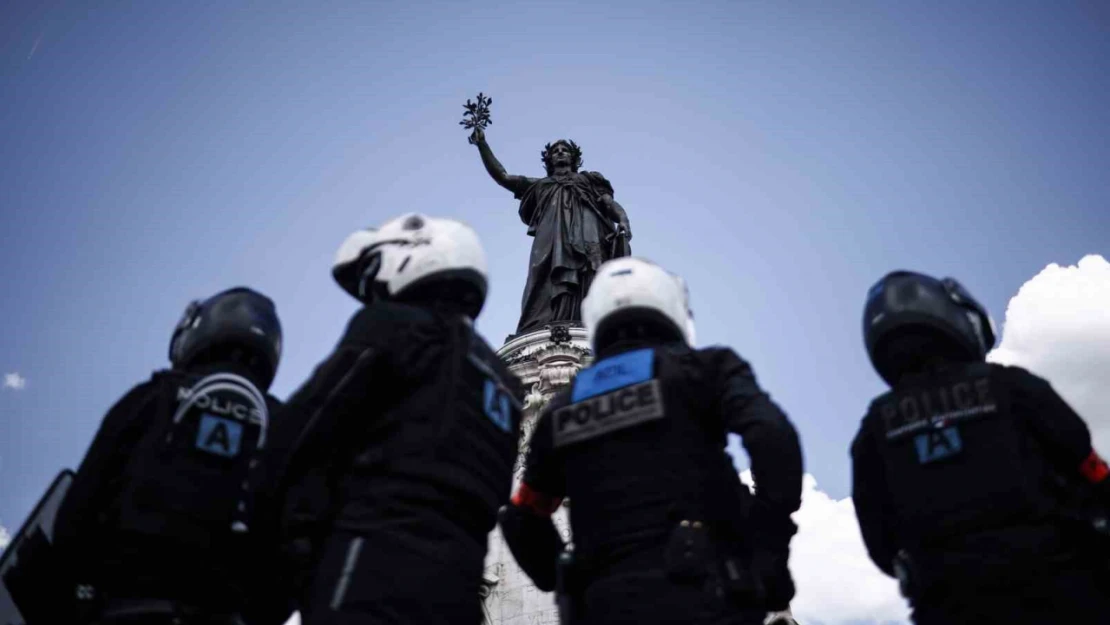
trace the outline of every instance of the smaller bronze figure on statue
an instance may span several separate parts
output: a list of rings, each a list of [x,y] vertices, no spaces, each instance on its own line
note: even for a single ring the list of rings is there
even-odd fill
[[[582,171],[582,151],[573,141],[559,140],[547,145],[540,154],[547,174],[542,179],[509,174],[496,158],[486,140],[484,129],[490,123],[489,110],[490,99],[479,93],[477,103],[468,100],[462,126],[473,129],[468,142],[477,146],[484,166],[494,181],[512,193],[520,203],[518,214],[534,238],[517,335],[560,324],[580,325],[580,305],[599,266],[609,259],[630,255],[631,230],[626,212],[613,198],[614,190],[609,181],[598,172]]]

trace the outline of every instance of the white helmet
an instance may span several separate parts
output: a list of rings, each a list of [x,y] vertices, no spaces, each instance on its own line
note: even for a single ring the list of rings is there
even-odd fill
[[[606,262],[599,268],[581,308],[583,322],[591,345],[597,350],[595,342],[598,329],[608,320],[619,313],[645,312],[670,322],[688,344],[693,345],[695,338],[693,318],[690,310],[688,289],[683,279],[646,260],[629,257],[623,257]]]
[[[395,298],[414,287],[434,282],[460,282],[474,288],[478,298],[472,317],[476,317],[484,302],[487,289],[487,267],[485,254],[477,234],[467,225],[455,220],[429,217],[415,213],[409,213],[388,221],[381,228],[359,230],[351,234],[338,249],[332,271],[333,276],[342,288],[358,300],[367,303],[378,297]]]

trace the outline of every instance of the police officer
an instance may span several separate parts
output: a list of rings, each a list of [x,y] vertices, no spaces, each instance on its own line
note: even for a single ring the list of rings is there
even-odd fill
[[[289,551],[310,573],[304,576],[300,607],[304,623],[442,623],[478,625],[482,618],[479,594],[489,533],[496,523],[496,512],[509,498],[520,424],[519,383],[475,330],[472,323],[484,305],[487,287],[485,254],[474,231],[458,221],[408,213],[376,229],[355,231],[341,246],[332,272],[339,285],[364,305],[352,318],[336,349],[289,400],[288,410],[300,412],[308,423],[285,473],[285,533]]]
[[[541,590],[557,589],[563,622],[614,623],[762,623],[768,611],[786,610],[795,590],[788,567],[789,542],[796,529],[789,516],[801,506],[802,460],[798,437],[788,418],[758,385],[750,365],[726,347],[695,349],[684,281],[650,262],[626,257],[603,264],[581,307],[596,362],[578,373],[571,386],[556,396],[542,414],[531,439],[523,482],[500,517],[503,533],[518,562]],[[755,496],[742,484],[726,450],[728,432],[741,434],[758,487]],[[567,497],[573,542],[555,563],[561,543],[549,517]]]
[[[273,302],[263,295],[247,288],[234,288],[189,305],[173,333],[169,350],[172,369],[155,372],[151,379],[133,388],[109,410],[79,469],[56,519],[56,546],[74,581],[78,622],[123,623],[234,623],[252,609],[252,596],[263,590],[266,552],[274,544],[254,526],[259,457],[266,444],[269,416],[279,402],[265,393],[273,379],[280,359],[282,330]],[[257,622],[281,622],[289,610],[265,618],[259,611]]]
[[[892,390],[873,401],[852,446],[853,500],[870,558],[888,575],[898,577],[917,623],[1062,623],[1075,616],[1102,622],[1110,618],[1110,606],[1095,577],[1096,562],[1087,556],[1096,539],[1088,520],[1077,515],[1070,503],[1078,490],[1108,489],[1107,466],[1093,448],[1086,425],[1044,380],[1021,368],[987,363],[984,358],[995,342],[995,328],[986,310],[953,278],[938,279],[907,271],[896,271],[884,277],[870,290],[862,319],[865,344],[872,364]]]

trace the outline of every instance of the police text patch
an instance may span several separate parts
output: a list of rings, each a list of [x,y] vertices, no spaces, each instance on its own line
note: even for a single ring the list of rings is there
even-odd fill
[[[652,379],[646,382],[624,387],[613,392],[588,398],[555,411],[552,415],[554,431],[554,446],[558,447],[586,440],[618,430],[658,419],[665,415],[660,380]]]
[[[900,440],[923,430],[944,428],[949,425],[994,414],[999,410],[993,395],[989,377],[970,380],[963,380],[931,387],[893,394],[878,407],[888,441]]]
[[[199,425],[196,442],[196,448],[209,453],[225,457],[235,457],[239,452],[243,429],[242,424],[231,420],[218,417],[208,414],[203,414]]]
[[[577,402],[626,386],[651,379],[653,374],[654,350],[649,348],[629,352],[599,361],[576,375],[571,400]]]

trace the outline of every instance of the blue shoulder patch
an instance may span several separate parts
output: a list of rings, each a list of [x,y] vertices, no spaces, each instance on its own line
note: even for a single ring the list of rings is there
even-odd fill
[[[195,445],[198,449],[213,454],[225,457],[235,457],[239,452],[243,429],[242,424],[231,420],[225,419],[208,414],[203,414],[200,421]]]
[[[653,376],[654,349],[648,348],[625,353],[599,361],[579,372],[575,378],[571,401],[576,403],[588,398],[630,385],[650,380]]]
[[[512,408],[509,395],[503,392],[494,381],[487,379],[484,385],[484,397],[483,404],[485,414],[498,428],[505,432],[510,432],[512,425]]]

